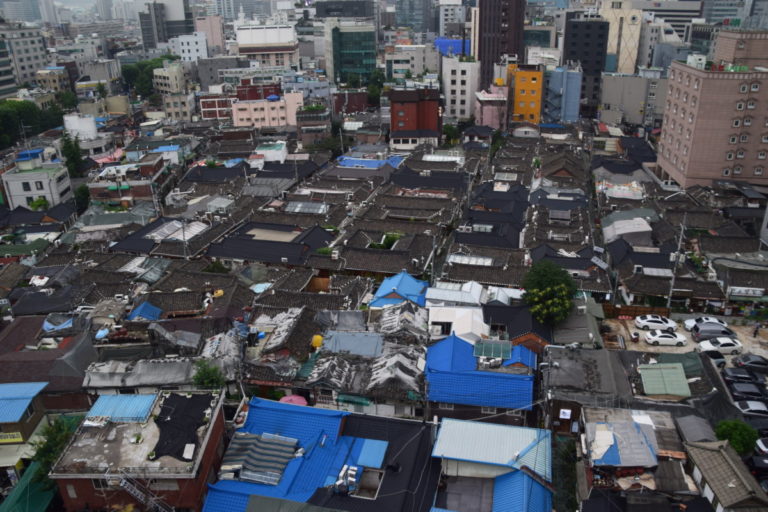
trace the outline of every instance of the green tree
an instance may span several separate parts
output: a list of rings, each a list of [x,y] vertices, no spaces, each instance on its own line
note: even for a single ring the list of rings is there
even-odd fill
[[[39,211],[48,210],[49,206],[48,200],[44,197],[39,197],[28,204],[29,209],[35,211]]]
[[[759,436],[757,431],[750,425],[740,420],[725,420],[718,423],[715,430],[715,433],[718,439],[728,441],[737,453],[741,455],[747,455],[751,453]]]
[[[549,325],[555,325],[565,320],[569,314],[573,305],[572,299],[576,292],[576,285],[571,276],[563,269],[550,261],[542,260],[532,266],[524,278],[522,283],[525,293],[523,297],[535,319],[542,323]]]
[[[163,100],[162,96],[158,93],[152,93],[148,98],[148,100],[149,104],[155,107],[159,107],[163,105]]]
[[[122,66],[122,76],[125,83],[129,88],[133,88],[136,81],[140,73],[140,68],[135,64],[127,64]]]
[[[90,203],[90,196],[88,186],[84,184],[76,188],[74,192],[74,197],[76,206],[78,213],[84,212],[88,207]]]
[[[229,270],[226,266],[219,261],[214,261],[204,268],[202,270],[203,272],[223,274],[228,274]]]
[[[78,103],[78,99],[75,93],[71,91],[61,91],[56,94],[56,100],[62,109],[68,110],[75,109]]]
[[[444,142],[449,145],[453,145],[457,144],[460,139],[460,133],[458,127],[454,125],[450,124],[445,124],[443,127]]]
[[[53,488],[53,483],[47,477],[52,468],[69,441],[74,431],[72,421],[60,416],[54,422],[43,427],[41,434],[41,440],[32,443],[36,451],[32,458],[40,464],[35,479],[39,481],[44,481]]]
[[[206,389],[220,389],[225,385],[226,381],[219,367],[215,366],[205,359],[200,359],[195,364],[195,373],[193,377],[193,380],[196,386]]]
[[[99,98],[104,99],[107,97],[108,93],[106,86],[101,82],[99,82],[96,88],[96,94],[97,94]]]
[[[380,86],[374,83],[369,83],[367,88],[368,98],[368,105],[376,107],[380,105],[381,90]]]
[[[83,162],[81,149],[78,138],[72,139],[66,131],[62,134],[61,145],[61,151],[62,155],[65,159],[65,164],[71,177],[80,177],[80,168]]]

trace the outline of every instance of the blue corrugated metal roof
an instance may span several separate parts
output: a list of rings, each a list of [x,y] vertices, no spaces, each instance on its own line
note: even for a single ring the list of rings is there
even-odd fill
[[[18,383],[0,384],[0,423],[15,423],[20,419],[34,398],[47,386],[48,382],[29,382],[27,383]]]
[[[281,403],[254,398],[250,403],[249,414],[245,425],[241,431],[254,434],[273,433],[297,439],[300,447],[305,449],[306,455],[291,460],[286,467],[278,485],[271,485],[227,480],[223,480],[210,487],[203,512],[245,512],[249,495],[256,495],[286,499],[305,503],[331,476],[335,479],[351,453],[357,438],[339,435],[342,419],[350,413]]]
[[[420,306],[424,306],[426,302],[426,291],[429,285],[426,281],[417,280],[406,272],[402,272],[394,276],[384,279],[375,294],[374,299],[370,304],[371,307],[381,307],[392,304],[398,304],[406,300],[408,300]]]
[[[151,395],[101,395],[88,413],[87,417],[107,417],[114,422],[135,422],[142,423],[146,421],[151,413],[153,405],[157,396],[153,394]]]
[[[552,492],[523,471],[514,471],[514,472],[502,475],[494,479],[492,512],[507,512],[513,510],[520,512],[548,512],[552,510]]]
[[[513,347],[511,357],[502,363],[503,366],[508,366],[514,364],[522,364],[527,367],[532,368],[536,367],[537,356],[534,352],[522,345],[517,345]]]
[[[447,338],[432,346],[427,350],[426,378],[428,382],[428,397],[430,401],[470,405],[530,410],[533,394],[533,376],[476,370],[477,361],[473,354],[473,345],[453,334]]]
[[[152,304],[148,301],[144,302],[132,310],[127,317],[128,320],[141,319],[152,321],[154,320],[158,320],[162,314],[162,310]]]
[[[180,145],[164,145],[166,146],[161,146],[156,148],[156,149],[149,151],[152,153],[164,152],[177,151],[180,149]]]
[[[462,40],[464,43],[464,52],[467,56],[471,54],[471,47],[470,40],[468,39],[437,38],[434,43],[435,47],[443,56],[451,54],[457,56],[462,54]]]

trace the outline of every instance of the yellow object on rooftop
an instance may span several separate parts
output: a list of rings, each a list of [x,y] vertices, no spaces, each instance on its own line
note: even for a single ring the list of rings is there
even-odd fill
[[[213,293],[213,297],[216,298],[222,297],[224,294],[225,293],[223,289],[218,289]]]
[[[315,335],[314,335],[311,342],[311,346],[316,349],[321,347],[323,344],[323,336],[318,334],[317,334]]]

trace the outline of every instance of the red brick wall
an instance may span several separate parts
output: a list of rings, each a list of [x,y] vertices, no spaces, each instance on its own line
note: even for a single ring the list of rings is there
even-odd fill
[[[247,100],[261,100],[266,98],[271,95],[283,96],[280,84],[266,84],[264,85],[239,85],[236,89],[236,95],[238,99],[242,101]]]
[[[45,394],[41,395],[42,404],[46,411],[82,411],[90,409],[91,403],[86,392],[74,392],[72,393],[50,394]]]
[[[208,476],[218,471],[221,461],[224,430],[224,422],[223,413],[221,409],[212,427],[209,443],[205,449],[197,475],[194,479],[177,479],[179,491],[152,491],[157,496],[162,496],[164,502],[175,508],[187,508],[198,511],[202,509],[204,500],[207,490]],[[138,510],[143,510],[135,499],[122,489],[103,491],[94,489],[91,479],[57,479],[56,481],[66,512],[78,512],[88,506],[90,510],[111,509],[117,505],[123,505],[134,504]],[[71,497],[67,486],[72,486],[77,497]],[[140,481],[143,486],[148,482]]]

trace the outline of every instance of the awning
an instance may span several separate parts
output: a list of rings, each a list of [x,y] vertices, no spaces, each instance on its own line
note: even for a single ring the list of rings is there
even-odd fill
[[[732,296],[727,300],[734,302],[768,302],[768,296],[756,297],[736,296]]]
[[[339,394],[337,398],[337,402],[350,404],[367,406],[371,404],[370,400],[364,397],[353,395],[343,394]]]

